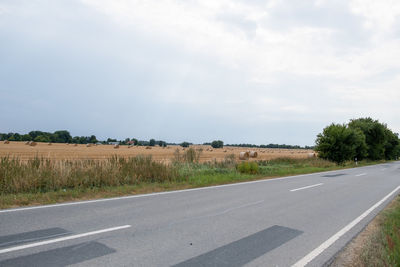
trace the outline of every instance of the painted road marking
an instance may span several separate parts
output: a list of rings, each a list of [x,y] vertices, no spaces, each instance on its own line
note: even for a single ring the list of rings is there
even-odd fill
[[[12,247],[6,249],[2,249],[0,250],[0,254],[8,253],[9,252],[21,250],[34,247],[50,244],[58,242],[80,238],[98,234],[119,230],[131,227],[131,225],[123,225],[125,226],[121,226],[110,228],[94,231],[75,235],[58,238],[39,242],[24,245]]]
[[[400,189],[400,186],[399,186],[391,192],[378,202],[358,217],[343,228],[323,243],[293,265],[293,267],[301,267],[305,266],[314,259],[326,249],[329,247],[352,228],[356,225],[363,219],[366,217],[374,210],[394,194]]]
[[[367,173],[363,173],[355,175],[356,177],[363,176],[367,175]]]
[[[310,188],[318,186],[323,185],[323,183],[318,183],[320,184],[316,184],[308,186],[303,187],[290,190],[292,192],[301,190]]]

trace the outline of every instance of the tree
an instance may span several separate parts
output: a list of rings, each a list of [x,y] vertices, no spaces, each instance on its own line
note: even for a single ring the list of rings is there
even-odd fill
[[[318,151],[319,157],[333,161],[337,163],[337,164],[341,164],[348,160],[353,159],[358,153],[362,153],[362,149],[365,145],[364,138],[362,132],[348,127],[344,124],[331,124],[331,125],[323,129],[323,133],[318,134],[316,142],[316,146],[315,150]]]
[[[387,128],[385,133],[386,135],[386,142],[384,147],[385,149],[385,159],[389,160],[393,160],[397,159],[400,155],[400,141],[398,137],[398,134],[393,133],[391,130],[388,129]]]
[[[94,144],[98,142],[98,141],[95,135],[91,135],[89,139],[89,143],[93,143]]]
[[[149,146],[155,146],[156,142],[155,139],[150,139],[149,144]]]
[[[72,137],[68,131],[66,130],[58,130],[60,131],[55,131],[53,135],[55,136],[54,141],[54,142],[61,143],[70,143],[72,141]]]
[[[25,134],[21,136],[21,141],[31,141],[32,139],[30,135],[29,134]]]
[[[187,147],[189,147],[190,143],[188,142],[183,142],[179,145],[186,148]]]
[[[387,139],[387,135],[385,134],[387,127],[383,124],[378,121],[368,117],[369,118],[363,118],[355,119],[351,120],[348,126],[351,128],[361,130],[364,134],[366,138],[366,144],[368,148],[368,158],[374,160],[385,159],[385,146]]]
[[[138,145],[138,140],[135,138],[131,138],[131,140],[133,143],[133,145]]]
[[[216,140],[212,142],[211,145],[213,148],[223,148],[223,143],[224,145],[223,141],[219,140]]]

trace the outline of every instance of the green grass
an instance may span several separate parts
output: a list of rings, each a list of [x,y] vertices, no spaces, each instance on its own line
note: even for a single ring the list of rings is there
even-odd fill
[[[355,261],[359,262],[359,265],[368,266],[400,266],[400,196],[398,196],[389,206],[374,219],[376,222],[377,227],[368,237],[362,247],[360,255],[356,255]]]
[[[17,158],[4,157],[0,159],[0,208],[5,208],[28,205],[46,204],[76,200],[91,199],[172,190],[191,188],[231,183],[260,179],[325,171],[343,168],[355,167],[353,162],[340,166],[328,161],[316,158],[308,159],[292,159],[284,158],[267,161],[262,161],[247,163],[237,163],[230,154],[221,162],[214,161],[205,163],[198,163],[200,151],[189,150],[183,155],[178,155],[172,164],[166,164],[154,161],[151,157],[138,156],[126,159],[115,156],[105,161],[86,160],[78,161],[53,161],[37,157],[25,163]],[[359,165],[372,164],[376,162],[365,162]]]

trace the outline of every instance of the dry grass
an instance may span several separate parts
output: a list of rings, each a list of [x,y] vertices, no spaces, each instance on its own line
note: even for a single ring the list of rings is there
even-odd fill
[[[84,145],[75,145],[59,144],[55,143],[50,146],[45,143],[39,143],[35,146],[26,146],[24,142],[10,142],[10,144],[4,144],[3,141],[0,145],[0,157],[8,156],[17,157],[24,161],[38,157],[55,160],[106,160],[114,155],[125,158],[141,155],[151,155],[154,160],[168,163],[173,161],[175,152],[177,148],[182,150],[181,146],[169,146],[167,149],[157,146],[147,149],[147,147],[135,147],[121,146],[115,150],[113,145],[102,145],[87,147]],[[239,161],[239,153],[243,151],[251,150],[259,153],[257,159],[250,160],[268,160],[285,157],[298,159],[299,158],[307,158],[309,153],[313,153],[313,150],[289,149],[274,149],[240,148],[226,147],[219,149],[213,149],[209,146],[197,145],[199,146],[190,146],[197,150],[202,149],[203,152],[199,158],[199,162],[215,161],[223,161],[227,153],[235,155],[235,159]]]

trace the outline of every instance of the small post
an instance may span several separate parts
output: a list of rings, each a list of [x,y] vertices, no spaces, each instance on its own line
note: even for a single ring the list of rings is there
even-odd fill
[[[356,156],[355,161],[356,165],[358,165],[358,161]]]

